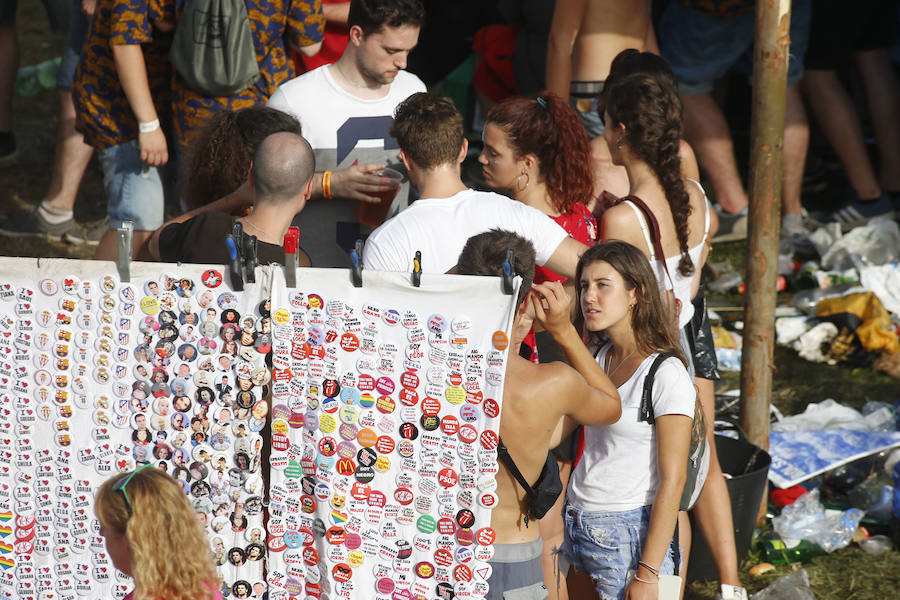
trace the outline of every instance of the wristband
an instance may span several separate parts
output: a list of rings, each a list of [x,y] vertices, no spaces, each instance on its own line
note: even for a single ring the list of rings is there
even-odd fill
[[[642,583],[654,585],[652,584],[658,584],[658,581],[656,582],[649,581],[641,578],[635,574],[634,578],[635,580],[640,582]]]
[[[158,118],[154,120],[149,122],[143,122],[139,123],[139,129],[140,133],[149,133],[155,131],[160,128],[160,123]]]
[[[650,572],[658,577],[659,576],[659,572],[658,570],[647,563],[643,561],[639,561],[639,565],[644,567],[650,571]]]
[[[322,184],[322,192],[323,198],[330,199],[332,198],[331,187],[331,181],[332,171],[326,171],[323,173]]]

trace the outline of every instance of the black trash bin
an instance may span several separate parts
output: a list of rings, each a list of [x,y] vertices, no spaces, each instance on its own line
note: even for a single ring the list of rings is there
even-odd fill
[[[727,474],[726,481],[731,501],[736,546],[739,564],[746,556],[749,549],[760,505],[767,488],[767,478],[771,457],[766,451],[751,443],[738,425],[729,422],[728,426],[738,433],[737,439],[722,435],[715,435],[715,441],[719,460],[723,473]],[[691,513],[692,533],[692,542],[687,575],[687,581],[718,579],[718,575],[708,547]]]

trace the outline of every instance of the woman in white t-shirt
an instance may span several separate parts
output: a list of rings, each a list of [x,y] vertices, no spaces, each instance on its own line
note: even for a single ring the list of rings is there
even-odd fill
[[[608,427],[584,427],[584,453],[571,476],[564,515],[566,530],[565,552],[573,567],[590,575],[602,599],[657,598],[659,573],[675,574],[680,552],[676,555],[673,539],[686,472],[696,398],[694,384],[684,365],[677,331],[659,293],[656,278],[643,252],[626,242],[609,241],[589,249],[579,261],[576,278],[586,330],[602,336],[596,358],[619,391],[622,402],[622,418]],[[654,426],[638,418],[645,375],[659,352],[675,352],[679,358],[667,358],[656,371],[651,401],[656,420]],[[636,578],[626,585],[628,570],[636,570]]]

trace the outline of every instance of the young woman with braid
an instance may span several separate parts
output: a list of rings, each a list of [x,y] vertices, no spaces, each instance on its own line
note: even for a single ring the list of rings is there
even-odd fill
[[[697,175],[696,162],[681,139],[682,108],[674,77],[668,63],[658,55],[626,49],[614,59],[600,102],[600,113],[607,125],[605,136],[615,163],[625,167],[630,181],[630,195],[620,201],[606,195],[600,200],[609,206],[600,219],[600,239],[623,239],[643,250],[654,269],[661,287],[677,310],[678,325],[682,330],[682,347],[688,357],[700,401],[708,422],[707,440],[710,451],[710,466],[706,483],[694,510],[694,516],[713,556],[721,584],[718,596],[726,600],[747,598],[739,578],[730,501],[716,451],[711,423],[714,412],[714,380],[719,378],[713,349],[700,273],[707,257],[711,212],[703,190],[695,179],[684,178],[686,173]],[[647,217],[639,208],[635,198],[642,200],[657,221],[662,253],[655,249]],[[686,551],[690,546],[690,527],[682,526],[682,546]],[[682,524],[689,522],[683,514]]]
[[[568,232],[569,236],[589,246],[597,240],[597,224],[588,207],[593,198],[593,177],[589,139],[575,110],[559,96],[543,91],[537,98],[513,97],[494,105],[487,115],[483,134],[484,148],[479,158],[487,185],[508,194],[513,199],[540,210],[554,220]],[[557,503],[539,523],[543,545],[543,567],[550,600],[566,600],[565,564],[561,569],[558,562],[563,537],[562,507],[565,487]],[[532,331],[522,343],[531,350],[531,360],[537,363],[540,346],[540,363],[564,359],[558,347],[546,333]],[[537,265],[534,282],[560,281],[574,298],[574,286],[564,277]],[[571,471],[571,462],[559,460],[560,475],[564,486]]]

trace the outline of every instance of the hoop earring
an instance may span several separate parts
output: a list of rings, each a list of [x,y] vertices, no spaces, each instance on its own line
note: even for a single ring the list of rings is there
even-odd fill
[[[527,189],[530,182],[530,178],[528,172],[524,171],[515,179],[516,192],[518,193],[522,192]],[[519,189],[519,181],[524,174],[526,182],[523,188]]]

